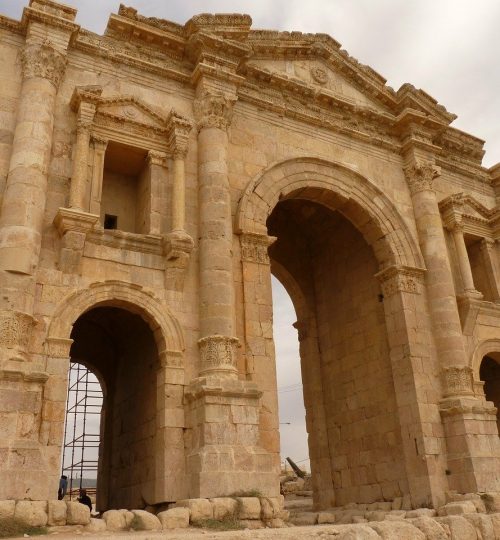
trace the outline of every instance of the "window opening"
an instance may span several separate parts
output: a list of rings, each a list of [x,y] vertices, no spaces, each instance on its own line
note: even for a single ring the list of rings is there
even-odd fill
[[[68,376],[68,388],[63,451],[62,474],[68,477],[68,490],[67,495],[70,500],[78,497],[79,489],[86,488],[88,496],[95,497],[96,492],[100,438],[100,418],[103,401],[103,393],[100,385],[95,375],[86,366],[71,361]]]
[[[117,216],[109,214],[105,214],[104,221],[104,229],[110,229],[112,230],[117,229],[118,220]]]

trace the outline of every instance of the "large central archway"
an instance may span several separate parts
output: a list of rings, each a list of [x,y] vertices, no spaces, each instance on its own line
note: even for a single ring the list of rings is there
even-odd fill
[[[428,335],[416,322],[416,312],[425,309],[422,257],[413,236],[394,206],[380,190],[358,173],[341,165],[311,158],[295,160],[273,166],[248,185],[239,204],[236,226],[241,235],[246,319],[254,317],[252,289],[245,281],[253,278],[255,287],[267,287],[265,266],[281,281],[293,301],[297,315],[308,435],[315,504],[320,507],[352,502],[367,503],[410,495],[414,505],[429,503],[439,495],[443,485],[435,466],[443,466],[443,457],[432,451],[424,458],[428,446],[417,403],[429,402],[418,384],[413,353]],[[276,408],[275,391],[268,382],[270,368],[259,358],[258,349],[273,350],[270,344],[259,347],[258,334],[253,334],[254,325],[247,325],[246,344],[253,379],[264,385],[263,407],[267,412]],[[437,367],[430,358],[425,367],[437,376]],[[270,244],[268,258],[261,248]],[[267,421],[263,441],[269,440]],[[428,403],[438,417],[437,405]]]

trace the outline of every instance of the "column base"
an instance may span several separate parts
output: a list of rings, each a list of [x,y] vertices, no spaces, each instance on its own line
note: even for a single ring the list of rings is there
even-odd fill
[[[253,382],[220,378],[212,376],[197,378],[185,391],[193,428],[192,449],[187,459],[190,482],[189,488],[191,497],[209,498],[227,496],[240,491],[258,490],[265,496],[279,496],[279,458],[258,445],[259,437],[259,413],[261,393]]]
[[[473,397],[449,397],[441,402],[440,411],[446,436],[449,489],[464,493],[500,491],[500,442],[496,420],[496,409],[491,402],[479,400]]]

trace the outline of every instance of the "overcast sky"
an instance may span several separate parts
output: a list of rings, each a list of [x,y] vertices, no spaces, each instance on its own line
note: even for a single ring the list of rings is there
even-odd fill
[[[389,85],[397,90],[405,81],[423,89],[458,117],[453,125],[486,141],[484,164],[487,168],[500,161],[500,0],[206,0],[128,0],[125,5],[133,5],[142,15],[160,17],[183,24],[194,14],[204,12],[242,12],[252,15],[254,28],[260,28],[328,33],[341,43],[346,50],[361,62],[369,65],[387,79]],[[275,332],[278,360],[281,421],[293,423],[282,427],[282,454],[299,460],[307,456],[300,391],[291,386],[300,382],[296,332],[291,326],[295,319],[292,306],[283,289],[274,282],[275,311]],[[65,0],[78,8],[77,22],[88,29],[102,34],[110,12],[118,12],[119,0]],[[18,19],[27,0],[0,0],[0,12]]]

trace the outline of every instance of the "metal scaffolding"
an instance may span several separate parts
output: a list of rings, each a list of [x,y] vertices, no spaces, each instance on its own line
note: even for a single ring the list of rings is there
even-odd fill
[[[68,494],[70,499],[76,496],[81,488],[87,489],[88,494],[95,493],[95,486],[91,485],[91,481],[97,479],[98,461],[98,455],[100,440],[100,418],[103,401],[103,393],[99,382],[94,374],[85,366],[75,362],[71,362],[68,377],[68,389],[63,452],[62,473],[68,477]]]

